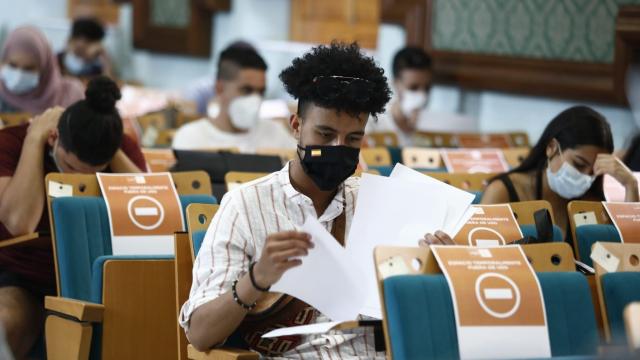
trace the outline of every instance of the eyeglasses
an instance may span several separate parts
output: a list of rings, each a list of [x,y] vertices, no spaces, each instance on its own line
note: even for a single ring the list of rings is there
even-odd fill
[[[373,84],[370,80],[354,77],[334,75],[328,76],[317,76],[312,81],[317,90],[317,94],[329,101],[344,97],[359,103],[367,102],[371,98],[370,91],[373,85]]]

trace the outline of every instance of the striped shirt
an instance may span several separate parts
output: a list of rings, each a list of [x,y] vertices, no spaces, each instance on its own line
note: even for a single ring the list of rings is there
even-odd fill
[[[179,319],[182,327],[188,330],[190,318],[195,309],[231,290],[232,282],[246,272],[251,261],[259,259],[267,236],[276,232],[300,229],[307,217],[315,217],[330,232],[336,218],[344,211],[346,216],[346,237],[354,215],[358,186],[358,178],[350,178],[341,185],[336,195],[323,214],[318,217],[311,199],[293,188],[289,178],[289,165],[287,164],[282,170],[243,185],[229,192],[224,196],[219,210],[212,220],[194,264],[192,289],[188,301],[183,305]],[[365,327],[342,332],[334,331],[325,334],[304,336],[301,345],[284,354],[282,358],[301,359],[361,359],[384,358],[384,353],[376,353],[374,349],[373,329]],[[325,315],[318,313],[315,323],[330,321]]]

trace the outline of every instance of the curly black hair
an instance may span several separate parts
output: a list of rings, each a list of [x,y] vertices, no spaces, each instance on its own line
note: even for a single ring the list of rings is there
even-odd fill
[[[357,43],[346,44],[334,41],[329,46],[321,45],[316,47],[301,57],[294,59],[291,66],[283,70],[280,74],[280,78],[289,94],[299,100],[298,109],[298,114],[302,116],[310,103],[320,107],[343,111],[351,115],[356,116],[362,113],[368,113],[374,117],[383,112],[391,94],[383,69],[376,65],[374,59],[363,54]],[[335,86],[329,88],[320,86],[318,78],[325,82],[333,82]],[[356,83],[350,91],[342,91],[342,86],[351,88],[351,83]],[[339,89],[340,94],[326,89]]]

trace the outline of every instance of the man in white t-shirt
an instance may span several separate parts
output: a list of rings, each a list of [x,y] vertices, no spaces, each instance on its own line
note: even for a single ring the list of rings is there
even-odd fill
[[[422,48],[415,47],[406,47],[397,52],[393,60],[393,84],[395,92],[395,96],[388,105],[385,113],[379,117],[378,122],[370,121],[367,129],[367,133],[387,131],[395,132],[398,136],[401,146],[411,145],[411,137],[417,129],[421,113],[425,110],[428,100],[432,82],[431,59]]]
[[[182,126],[176,133],[174,137],[172,147],[176,149],[187,150],[222,148],[237,148],[243,152],[253,152],[260,148],[283,148],[294,149],[296,143],[288,129],[280,122],[259,118],[259,112],[266,86],[266,78],[265,74],[267,66],[264,60],[253,48],[246,46],[230,46],[221,53],[219,61],[215,86],[216,100],[219,105],[219,113],[214,117],[201,119]]]

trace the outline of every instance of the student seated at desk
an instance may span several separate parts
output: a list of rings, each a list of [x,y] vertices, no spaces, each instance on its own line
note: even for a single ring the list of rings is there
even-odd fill
[[[361,329],[330,335],[286,337],[271,347],[271,352],[260,344],[260,335],[275,326],[290,326],[330,320],[309,306],[294,299],[282,310],[267,317],[251,330],[243,328],[245,318],[260,296],[288,270],[302,263],[297,257],[304,256],[313,245],[308,234],[296,231],[308,217],[314,217],[344,245],[354,213],[359,181],[349,176],[355,172],[367,119],[382,112],[391,94],[382,69],[377,67],[373,59],[363,55],[358,46],[334,43],[330,46],[319,46],[295,61],[279,75],[288,92],[299,101],[297,114],[291,116],[290,123],[298,144],[298,158],[288,163],[282,170],[242,186],[227,193],[206,234],[194,266],[192,287],[189,300],[183,306],[179,322],[185,329],[189,340],[196,348],[205,350],[223,342],[239,328],[251,348],[266,355],[290,358],[384,358],[384,354],[375,354],[372,330]]]
[[[483,193],[482,204],[488,204],[535,200],[547,200],[552,205],[555,218],[554,223],[561,227],[566,234],[568,224],[567,205],[570,200],[581,200],[604,201],[603,184],[603,175],[608,174],[624,185],[626,190],[625,201],[638,202],[638,184],[632,173],[619,159],[612,155],[614,147],[610,126],[603,115],[586,106],[574,106],[560,113],[548,125],[526,159],[516,168],[493,179]]]
[[[57,106],[66,107],[82,99],[84,89],[81,83],[74,79],[63,77],[60,73],[56,59],[45,36],[35,27],[25,26],[17,29],[10,33],[0,54],[0,112],[28,112],[32,114],[39,114],[52,107]]]
[[[262,57],[251,47],[234,45],[224,50],[220,55],[215,86],[216,99],[219,106],[219,112],[215,118],[205,118],[183,125],[174,135],[172,147],[181,150],[194,150],[212,148],[229,148],[234,147],[243,152],[254,152],[258,148],[285,148],[294,149],[295,141],[288,130],[281,124],[274,121],[259,118],[259,112],[266,87],[266,73],[267,66]]]
[[[57,58],[62,74],[72,76],[84,81],[100,75],[113,76],[111,62],[102,44],[105,34],[105,30],[102,24],[96,18],[80,18],[73,21],[70,37],[67,42],[66,49],[58,53]]]
[[[395,95],[389,104],[388,109],[384,114],[380,116],[377,122],[370,122],[367,128],[367,132],[391,131],[397,133],[401,146],[409,146],[412,142],[411,138],[418,129],[418,122],[427,105],[432,83],[431,58],[422,48],[414,47],[406,47],[397,52],[393,59],[393,83],[395,91]]]
[[[122,122],[114,105],[120,94],[116,84],[107,78],[96,78],[89,83],[85,100],[78,101],[67,109],[53,108],[38,117],[29,125],[16,126],[0,130],[0,241],[35,231],[49,233],[49,221],[46,209],[45,177],[49,172],[92,173],[100,171],[123,172],[140,172],[146,165],[140,149],[134,141],[123,134]],[[5,328],[10,346],[17,358],[21,359],[27,354],[42,330],[44,315],[43,296],[55,293],[55,281],[51,239],[0,249],[0,324]]]

